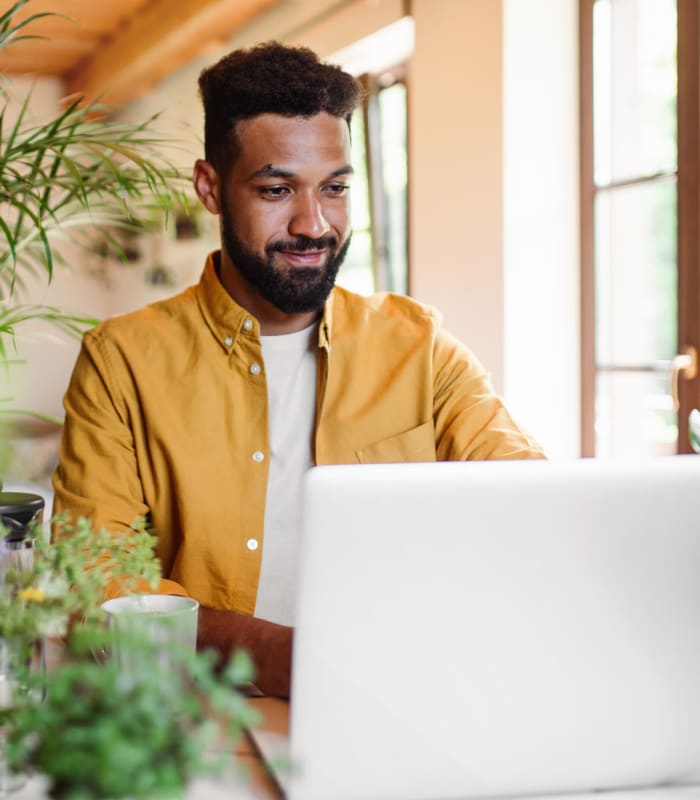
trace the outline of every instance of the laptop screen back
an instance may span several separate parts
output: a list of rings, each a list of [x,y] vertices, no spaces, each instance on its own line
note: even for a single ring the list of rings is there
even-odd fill
[[[495,462],[319,467],[307,478],[291,709],[291,758],[298,771],[289,788],[291,800],[437,799],[533,794],[647,786],[700,780],[700,458],[689,456],[626,464],[584,461],[561,464],[546,462]]]

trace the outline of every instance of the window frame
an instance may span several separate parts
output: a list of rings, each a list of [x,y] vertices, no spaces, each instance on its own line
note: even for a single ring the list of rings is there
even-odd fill
[[[679,351],[688,346],[700,348],[700,13],[697,0],[677,0],[678,47],[677,56],[678,89],[677,94],[677,203],[678,343]],[[597,189],[594,180],[593,87],[593,7],[596,0],[579,0],[579,103],[580,125],[580,265],[581,455],[586,457],[596,456],[595,421],[596,379],[599,368],[596,362],[595,343],[595,230],[594,210]],[[687,420],[690,409],[700,405],[700,376],[690,380],[679,380],[678,453],[691,452]],[[648,176],[633,182],[639,183],[662,176]]]
[[[409,88],[408,83],[408,66],[406,62],[402,62],[377,74],[367,73],[360,76],[359,80],[364,90],[362,105],[364,125],[366,170],[368,186],[372,264],[371,265],[375,291],[393,290],[388,258],[387,219],[387,204],[382,171],[381,138],[381,126],[379,104],[379,95],[382,90],[398,83],[403,84],[406,90],[406,114],[408,119]],[[405,244],[406,279],[407,291],[410,294],[410,266],[408,240]],[[409,176],[407,183],[405,216],[408,221],[408,184]],[[408,155],[408,140],[406,146]]]

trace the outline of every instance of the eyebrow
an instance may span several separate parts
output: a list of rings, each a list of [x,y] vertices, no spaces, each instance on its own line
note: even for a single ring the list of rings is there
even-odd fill
[[[296,177],[294,173],[271,164],[268,164],[263,167],[255,171],[250,177],[250,179],[265,178],[275,178],[290,179]],[[354,168],[350,165],[346,165],[335,170],[329,174],[328,178],[338,177],[344,175],[350,175],[354,174]]]

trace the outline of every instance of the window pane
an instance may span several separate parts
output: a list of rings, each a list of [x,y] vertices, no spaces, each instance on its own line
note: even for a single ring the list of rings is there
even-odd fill
[[[593,23],[595,183],[599,185],[663,171],[675,171],[677,162],[676,153],[676,0],[596,0]]]
[[[676,183],[672,180],[664,180],[597,193],[595,208],[596,362],[600,364],[641,364],[672,357],[676,352],[677,324],[676,296],[677,288],[676,255]]]
[[[677,425],[668,390],[668,375],[664,373],[599,373],[596,382],[596,456],[626,458],[674,454],[676,447]]]
[[[364,124],[364,114],[362,109],[358,108],[353,115],[351,123],[351,159],[354,172],[351,193],[351,219],[353,230],[369,229],[370,222],[369,196],[366,153],[365,131]]]
[[[374,290],[374,281],[371,269],[372,248],[371,235],[369,231],[362,231],[354,230],[352,238],[352,242],[345,260],[338,275],[337,283],[347,289],[362,294],[371,294]]]
[[[358,108],[353,115],[351,126],[351,157],[354,174],[351,185],[351,220],[353,231],[352,240],[345,261],[338,274],[337,283],[346,288],[364,294],[368,294],[374,292],[374,281],[372,267],[372,254],[370,226],[369,197],[363,114],[362,110]]]
[[[406,293],[408,280],[407,253],[407,158],[406,135],[406,87],[401,82],[379,91],[379,103],[381,126],[381,138],[382,170],[387,216],[387,229],[386,233],[387,251],[388,285],[392,291]]]

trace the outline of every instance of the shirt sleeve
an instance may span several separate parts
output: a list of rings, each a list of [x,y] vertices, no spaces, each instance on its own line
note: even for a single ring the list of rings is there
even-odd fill
[[[69,511],[73,518],[84,517],[90,519],[96,529],[102,527],[113,531],[127,529],[138,516],[148,516],[149,509],[144,499],[127,407],[119,387],[121,361],[110,352],[110,343],[95,330],[86,334],[64,399],[65,417],[58,468],[53,475],[54,513]],[[173,581],[163,579],[157,589],[159,593],[186,594],[185,589]]]
[[[433,358],[434,379],[434,420],[438,460],[475,460],[544,458],[545,454],[539,444],[513,420],[500,397],[496,394],[482,365],[473,353],[454,337],[442,329],[436,335]]]

